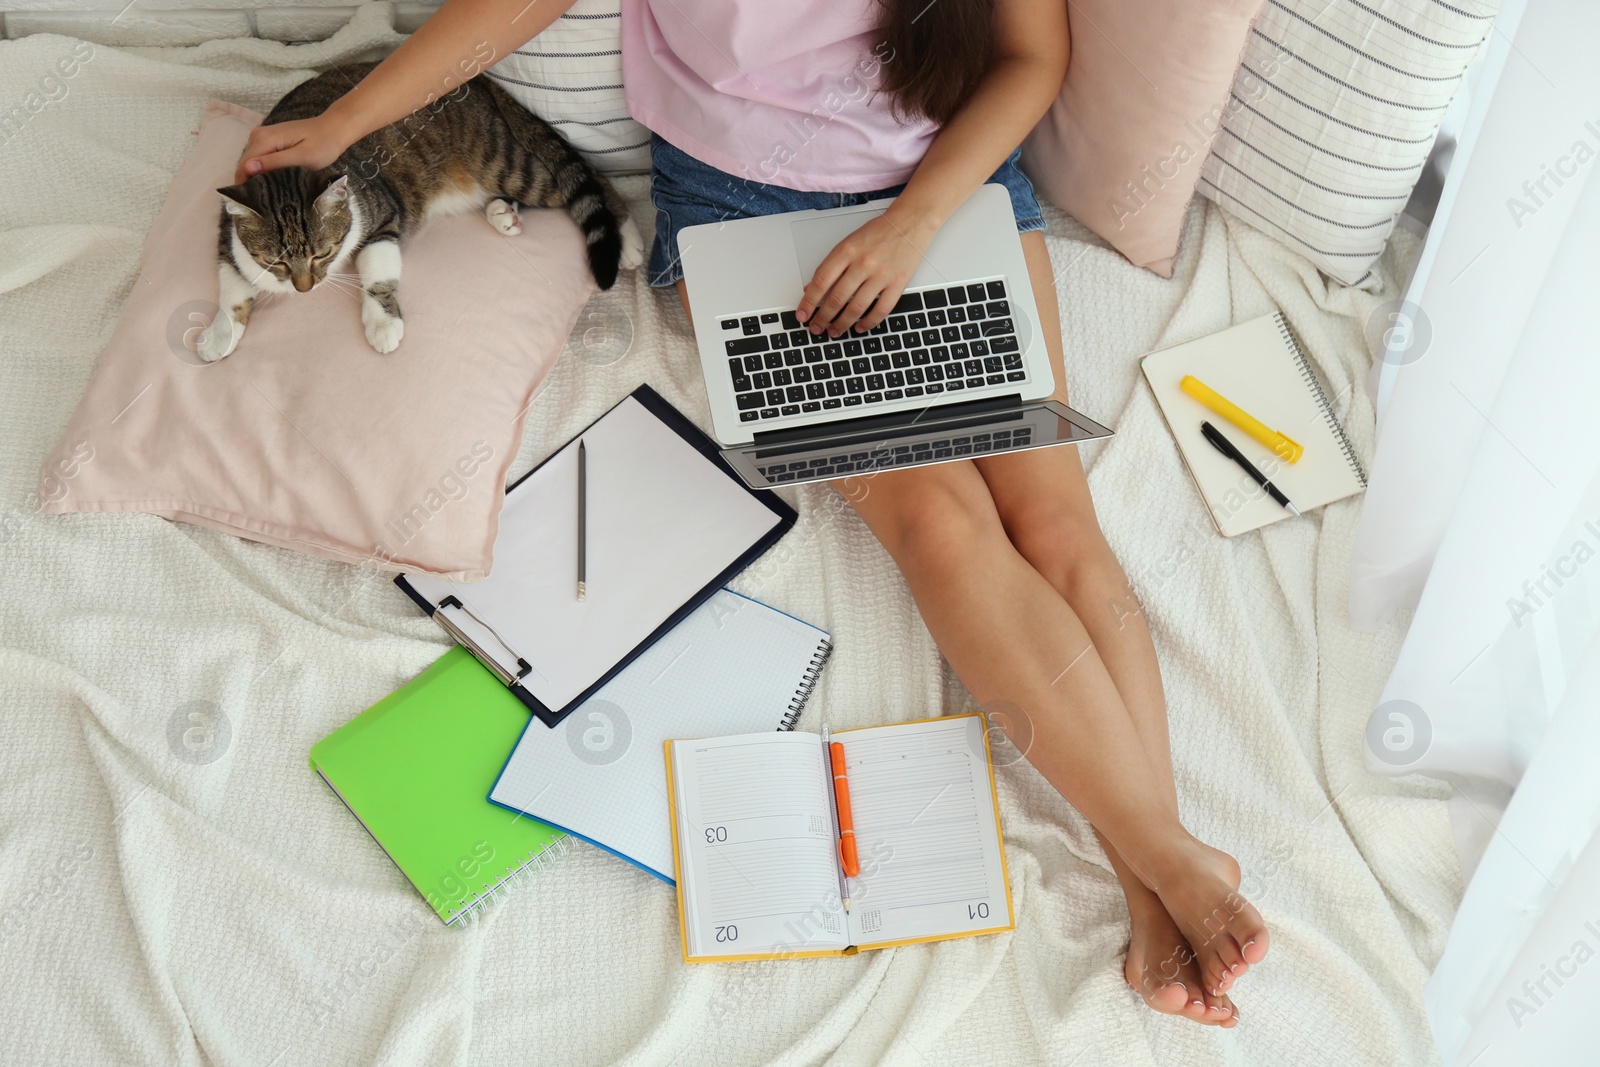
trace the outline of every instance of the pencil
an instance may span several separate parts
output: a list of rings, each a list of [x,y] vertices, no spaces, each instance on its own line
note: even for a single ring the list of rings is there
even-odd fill
[[[579,602],[586,599],[586,451],[585,442],[580,439],[578,452],[577,561],[577,576],[576,597]]]

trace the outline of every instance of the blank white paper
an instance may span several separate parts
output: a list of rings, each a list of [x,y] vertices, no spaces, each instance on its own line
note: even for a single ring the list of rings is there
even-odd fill
[[[561,709],[583,693],[781,520],[748,491],[631,396],[533,472],[507,495],[495,544],[493,573],[476,583],[458,583],[427,575],[410,575],[409,584],[433,604],[453,594],[472,612],[446,607],[450,620],[513,677],[519,655],[533,668],[520,684],[548,708]],[[587,442],[587,598],[577,601],[577,440]]]

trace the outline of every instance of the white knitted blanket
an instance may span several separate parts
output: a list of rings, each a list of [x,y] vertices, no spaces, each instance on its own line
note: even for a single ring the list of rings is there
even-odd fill
[[[6,1000],[0,1035],[6,1063],[271,1064],[1149,1064],[1419,1064],[1436,1060],[1419,996],[1461,891],[1440,789],[1370,776],[1361,767],[1357,741],[1395,651],[1395,631],[1362,636],[1344,625],[1345,575],[1358,499],[1228,542],[1216,536],[1135,367],[1137,355],[1282,307],[1321,369],[1364,456],[1373,440],[1361,325],[1412,243],[1397,234],[1379,295],[1328,286],[1306,262],[1204,203],[1193,208],[1176,277],[1168,283],[1130,266],[1052,209],[1050,220],[1074,404],[1119,432],[1088,451],[1099,514],[1150,616],[1165,674],[1184,817],[1201,837],[1236,854],[1274,934],[1272,957],[1240,985],[1241,1026],[1230,1033],[1152,1014],[1119,975],[1127,921],[1118,889],[1086,823],[1024,763],[1002,770],[999,789],[1018,923],[1015,933],[824,960],[686,967],[680,960],[674,896],[661,881],[582,843],[525,875],[469,929],[445,929],[305,762],[310,745],[437,658],[446,640],[393,585],[356,569],[145,515],[39,516],[30,498],[40,462],[75,406],[135,273],[136,254],[211,95],[263,110],[314,68],[394,47],[389,4],[370,3],[330,42],[292,47],[252,39],[165,50],[96,48],[69,80],[49,75],[77,42],[51,35],[0,43],[0,111],[20,106],[24,120],[0,127],[0,936]],[[838,647],[801,728],[902,720],[964,705],[890,560],[831,488],[787,490],[802,514],[798,527],[735,587],[831,630]],[[531,416],[518,473],[643,380],[706,426],[700,375],[678,300],[630,279],[592,303]],[[649,219],[642,178],[623,188]],[[198,725],[212,740],[197,753],[182,732]]]

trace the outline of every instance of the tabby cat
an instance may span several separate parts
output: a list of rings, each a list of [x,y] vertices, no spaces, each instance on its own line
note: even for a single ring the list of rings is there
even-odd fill
[[[219,234],[220,310],[198,340],[197,351],[208,362],[228,356],[239,342],[258,294],[305,292],[330,281],[348,284],[352,262],[359,277],[365,337],[378,353],[392,352],[402,340],[404,325],[399,304],[400,243],[433,217],[481,209],[500,234],[520,234],[519,206],[565,208],[584,233],[591,271],[601,290],[612,287],[620,270],[642,263],[642,240],[619,195],[548,124],[533,115],[487,78],[477,78],[412,115],[359,140],[323,171],[293,167],[254,175],[245,184],[219,189],[223,198]],[[268,124],[316,116],[369,72],[375,64],[355,64],[332,69],[291,89],[263,121]]]

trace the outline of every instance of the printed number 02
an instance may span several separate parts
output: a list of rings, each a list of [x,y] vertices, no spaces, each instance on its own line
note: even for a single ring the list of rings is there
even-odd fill
[[[736,941],[738,936],[738,930],[736,925],[716,926],[715,940],[718,942],[729,942]]]
[[[724,843],[727,839],[727,832],[725,827],[719,826],[708,828],[704,831],[707,843]]]
[[[987,902],[981,902],[975,906],[969,905],[969,919],[976,918],[987,918],[989,914],[989,908]]]

